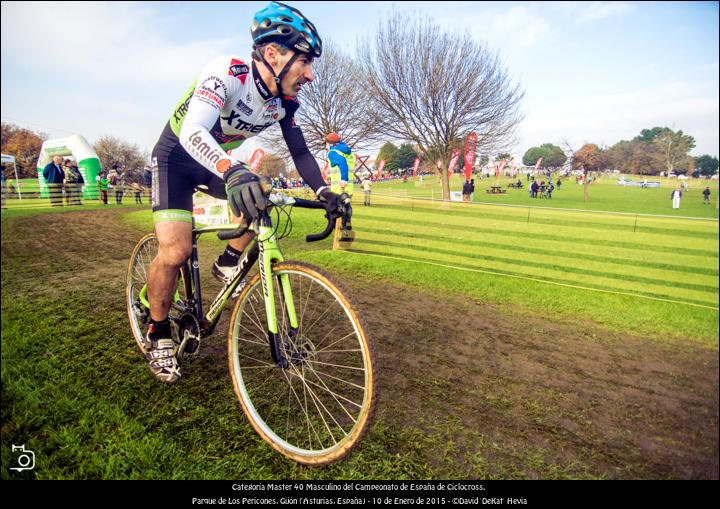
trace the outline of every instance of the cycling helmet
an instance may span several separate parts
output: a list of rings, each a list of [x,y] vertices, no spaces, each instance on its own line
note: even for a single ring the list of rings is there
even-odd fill
[[[340,142],[341,141],[341,137],[336,133],[334,132],[330,132],[332,133],[327,134],[325,138],[325,141],[330,144],[336,144]]]
[[[300,11],[283,3],[273,1],[266,7],[255,14],[251,30],[254,47],[271,42],[279,43],[288,48],[293,49],[319,59],[322,53],[322,42],[314,25],[304,17]]]

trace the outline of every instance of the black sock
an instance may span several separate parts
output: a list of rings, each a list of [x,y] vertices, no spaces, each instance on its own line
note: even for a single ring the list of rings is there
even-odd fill
[[[242,254],[242,251],[239,251],[233,248],[228,244],[225,250],[218,259],[218,264],[221,266],[235,266],[237,265]]]
[[[149,339],[154,340],[165,338],[169,338],[171,333],[170,322],[168,318],[161,321],[150,320],[149,333]]]

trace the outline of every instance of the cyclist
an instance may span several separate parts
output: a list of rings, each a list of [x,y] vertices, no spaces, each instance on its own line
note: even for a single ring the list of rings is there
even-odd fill
[[[302,86],[314,79],[311,67],[313,59],[322,56],[322,42],[313,24],[296,9],[279,2],[273,2],[255,14],[251,30],[253,41],[252,59],[248,60],[233,56],[221,56],[211,61],[200,73],[188,91],[182,96],[154,148],[152,156],[153,186],[153,213],[159,249],[149,269],[147,279],[151,318],[145,345],[151,373],[162,382],[173,383],[181,377],[168,316],[180,266],[189,257],[192,247],[192,195],[196,186],[205,185],[209,195],[227,200],[234,217],[257,218],[267,205],[266,192],[258,176],[248,170],[246,165],[231,158],[227,152],[275,123],[279,123],[290,153],[299,172],[328,210],[337,210],[339,197],[326,186],[317,163],[308,149],[301,130],[294,122],[294,115],[299,106],[296,98]],[[225,281],[232,276],[243,250],[253,238],[250,234],[231,241],[213,266],[213,276]]]

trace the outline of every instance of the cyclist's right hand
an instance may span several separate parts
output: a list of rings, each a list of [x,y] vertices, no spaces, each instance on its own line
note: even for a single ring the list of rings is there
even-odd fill
[[[266,208],[268,204],[267,196],[272,187],[268,188],[257,175],[249,171],[243,163],[239,163],[230,167],[224,174],[228,203],[234,215],[238,217],[242,214],[250,221],[258,218]]]
[[[344,193],[341,195],[331,192],[327,187],[319,193],[318,197],[319,201],[323,204],[327,212],[331,214],[338,215],[342,213],[342,205],[344,205],[348,199],[348,195]]]

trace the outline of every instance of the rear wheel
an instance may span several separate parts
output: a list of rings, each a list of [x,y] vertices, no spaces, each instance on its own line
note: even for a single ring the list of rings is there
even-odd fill
[[[232,314],[228,339],[229,363],[235,392],[251,425],[276,451],[300,463],[318,465],[334,462],[348,455],[366,433],[371,423],[377,398],[374,344],[367,335],[360,316],[343,291],[321,270],[311,265],[298,262],[284,262],[273,265],[272,276],[279,333],[277,342],[279,353],[284,362],[274,362],[270,352],[265,305],[260,273],[254,277],[240,295]],[[291,328],[285,301],[289,296],[282,293],[280,280],[288,277],[299,328]]]

